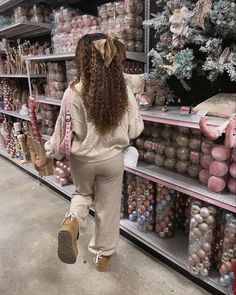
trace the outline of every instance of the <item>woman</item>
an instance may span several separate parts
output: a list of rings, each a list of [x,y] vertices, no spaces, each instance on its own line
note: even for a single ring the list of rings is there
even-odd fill
[[[129,140],[138,137],[143,129],[143,122],[138,112],[136,101],[130,89],[128,89],[125,83],[122,70],[125,54],[124,46],[117,39],[113,40],[102,34],[85,35],[79,42],[76,51],[76,62],[78,70],[78,83],[71,83],[71,110],[73,136],[70,159],[70,168],[76,190],[72,196],[70,208],[59,231],[58,240],[58,255],[60,260],[65,263],[75,263],[77,255],[77,239],[85,226],[85,221],[91,205],[95,202],[95,230],[88,249],[96,255],[95,262],[98,270],[102,270],[106,267],[108,259],[116,249],[119,237],[120,202],[124,167],[123,160],[123,151],[129,144]],[[60,159],[62,156],[55,142],[58,137],[63,138],[64,130],[58,130],[58,124],[56,124],[55,131],[49,142],[45,146],[47,157]],[[58,120],[65,126],[66,96],[70,90],[68,87],[64,96]],[[45,159],[40,159],[36,164],[40,170],[45,163]]]

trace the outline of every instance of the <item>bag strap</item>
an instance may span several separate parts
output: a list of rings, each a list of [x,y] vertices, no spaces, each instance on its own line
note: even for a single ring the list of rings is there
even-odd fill
[[[68,155],[70,154],[71,136],[72,125],[71,114],[71,100],[72,90],[70,87],[68,92],[67,90],[66,101],[66,112],[65,119],[66,123],[65,136],[65,140],[66,154]]]

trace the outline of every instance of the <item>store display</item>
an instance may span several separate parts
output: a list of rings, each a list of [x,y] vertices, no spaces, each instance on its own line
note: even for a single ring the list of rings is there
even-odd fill
[[[176,171],[181,174],[187,174],[193,178],[197,178],[199,174],[200,166],[200,161],[201,135],[192,133],[191,129],[187,128],[180,127],[176,128],[169,125],[165,125],[153,123],[153,124],[145,124],[145,129],[142,135],[147,137],[146,138],[142,137],[136,140],[135,146],[141,151],[146,150],[143,157],[144,160],[150,163],[153,163],[159,167],[164,167],[167,169]],[[144,143],[143,146],[140,146],[140,140],[143,138]]]
[[[25,56],[30,55],[42,55],[48,53],[49,49],[49,44],[45,42],[42,46],[38,43],[30,43],[30,41],[25,41],[24,43],[20,43],[20,39],[18,39],[17,44],[13,45],[8,41],[4,41],[5,55],[1,56],[0,63],[2,66],[0,72],[2,74],[12,75],[16,75],[27,74],[26,64],[25,60]],[[32,75],[45,74],[46,72],[46,63],[41,61],[41,62],[31,62],[30,72]]]
[[[143,50],[143,41],[142,43],[143,35],[142,25],[143,19],[141,15],[143,9],[143,5],[142,1],[138,0],[130,0],[128,1],[123,1],[112,3],[107,3],[103,5],[98,8],[99,17],[101,18],[101,31],[106,34],[114,35],[124,44],[127,51],[142,52]]]
[[[158,186],[157,188],[156,207],[155,228],[155,232],[162,238],[168,238],[172,237],[174,233],[175,223],[176,212],[177,200],[177,196],[176,191],[169,189],[165,187]]]
[[[53,10],[53,23],[54,29],[52,35],[52,47],[54,53],[71,53],[75,52],[76,47],[79,40],[83,35],[91,33],[95,33],[100,32],[99,21],[96,17],[89,15],[81,15],[81,12],[79,10],[75,10],[71,8],[66,8],[62,7],[57,10]]]
[[[211,83],[211,85],[216,85],[222,76],[227,75],[229,80],[235,82],[236,76],[234,38],[229,38],[235,35],[235,25],[236,19],[234,11],[235,3],[230,0],[217,0],[210,2],[199,1],[195,2],[188,0],[184,2],[174,1],[168,2],[161,0],[157,2],[156,13],[152,19],[144,22],[146,27],[154,27],[155,41],[149,54],[152,62],[152,68],[151,73],[162,80],[168,80],[174,76],[178,79],[182,87],[187,91],[191,91],[191,80],[192,76],[196,77],[204,75]],[[217,111],[222,111],[220,109],[217,101]],[[212,24],[212,29],[207,28],[209,24]],[[204,107],[204,111],[209,110]]]
[[[189,243],[189,258],[188,256],[189,268],[191,274],[196,275],[208,276],[212,263],[212,253],[214,245],[214,236],[215,220],[215,216],[217,211],[215,207],[197,200],[193,200],[191,207],[191,218],[190,222]]]
[[[137,183],[137,181],[136,176],[128,173],[126,175],[126,181],[127,187],[126,192],[127,196],[128,212],[128,217],[130,221],[137,221],[138,216],[137,191],[136,187]]]
[[[0,83],[2,86],[3,105],[3,109],[9,111],[20,111],[23,106],[27,104],[28,96],[29,96],[28,92],[27,85],[26,83],[23,83],[17,80],[7,79],[1,79]]]
[[[59,112],[59,110],[58,106],[54,106],[46,104],[41,104],[40,106],[41,124],[41,134],[46,134],[50,136],[53,134],[55,125],[56,124],[56,120],[58,116]]]
[[[161,76],[164,80],[156,79],[151,75],[143,74],[145,68],[143,62],[128,60],[124,66],[125,78],[135,95],[139,106],[142,110],[158,105],[149,112],[142,112],[145,122],[145,129],[142,135],[134,141],[139,153],[139,159],[148,163],[139,165],[135,168],[125,167],[133,174],[125,172],[121,201],[120,217],[123,230],[127,228],[130,234],[148,244],[155,250],[159,245],[154,244],[160,241],[167,257],[177,264],[172,257],[174,250],[180,258],[189,255],[189,270],[193,275],[209,276],[210,282],[204,278],[205,284],[213,285],[217,289],[221,286],[230,294],[233,279],[232,266],[236,259],[233,247],[235,243],[235,216],[228,212],[222,213],[221,207],[233,209],[230,191],[233,199],[236,188],[236,150],[234,140],[234,122],[232,118],[222,125],[210,118],[203,118],[203,130],[215,138],[225,131],[225,142],[220,138],[214,142],[203,137],[194,114],[188,115],[176,108],[176,117],[171,118],[172,108],[166,106],[178,100],[173,93],[182,93],[174,88],[172,84],[164,81],[171,76],[177,76],[186,87],[185,80],[192,76],[195,60],[191,58],[196,54],[189,48],[181,47],[185,39],[192,38],[192,32],[189,28],[189,14],[194,10],[178,7],[180,19],[175,23],[181,26],[176,28],[174,23],[178,14],[173,8],[176,3],[168,2],[165,6],[169,7],[168,14],[160,16],[160,27],[168,22],[169,34],[161,33],[159,45],[155,49],[161,56],[152,51],[150,55],[153,60],[164,61],[154,65],[155,76]],[[33,165],[37,157],[45,156],[41,135],[52,135],[59,108],[51,103],[59,105],[60,101],[55,102],[51,97],[61,100],[66,87],[72,81],[77,80],[77,71],[75,61],[43,62],[43,56],[50,54],[51,49],[45,40],[49,41],[49,35],[48,39],[39,37],[36,43],[23,40],[9,42],[7,38],[0,41],[0,74],[7,75],[27,74],[23,55],[42,55],[41,62],[29,61],[31,74],[45,74],[46,79],[31,78],[32,94],[38,101],[31,99],[27,102],[29,95],[27,79],[0,79],[0,106],[5,112],[0,119],[4,118],[4,127],[0,128],[0,139],[4,138],[5,149],[14,160],[22,163],[31,160]],[[117,36],[126,46],[126,50],[143,52],[144,34],[142,27],[144,0],[127,0],[113,3],[107,3],[99,8],[99,19],[67,6],[54,10],[52,16],[52,53],[65,53],[65,59],[69,58],[66,53],[74,53],[78,41],[85,33],[107,32]],[[27,8],[21,6],[14,9],[14,18],[18,21],[26,20],[33,23],[50,22],[47,8],[37,4]],[[72,183],[68,161],[64,160],[55,162],[54,173],[56,181],[62,186],[61,190],[67,193],[63,187]],[[220,107],[216,104],[217,110],[207,107],[208,115],[218,110],[221,116],[225,116],[225,122],[232,114],[232,107],[226,108],[226,102],[235,101],[234,95],[222,94],[214,98],[213,104],[220,102]],[[39,174],[45,181],[58,188],[48,175],[53,173],[53,161]],[[216,40],[210,40],[209,45],[200,36],[201,45],[209,64],[210,50]],[[11,121],[8,112],[16,112],[18,116],[30,116],[31,124],[27,125],[18,119]],[[212,278],[210,272],[217,265],[219,271],[219,285]],[[172,241],[181,237],[184,241],[180,254]],[[161,179],[168,181],[175,190],[152,182],[147,177],[157,182]],[[188,180],[176,173],[199,179],[205,186],[199,186],[201,193],[197,189],[197,180]],[[232,64],[234,48],[230,48],[227,59],[227,65]],[[180,45],[169,52],[165,44],[169,43]],[[0,16],[0,27],[10,21]],[[199,194],[200,200],[208,200],[219,207],[215,207],[197,199]],[[185,248],[186,238],[184,234],[189,236],[189,248]],[[188,191],[190,196],[179,193],[178,189]],[[137,60],[144,54],[134,54]],[[179,179],[186,179],[186,184],[181,184]],[[54,54],[46,59],[56,60]],[[218,197],[209,191],[220,192]],[[165,19],[166,15],[171,15],[171,19]],[[228,73],[235,74],[230,67]],[[187,128],[182,126],[190,126],[195,128]],[[57,57],[62,60],[64,55]],[[167,122],[162,124],[154,121]],[[215,10],[215,0],[212,5]],[[127,55],[132,58],[132,52]],[[43,94],[48,97],[39,97]],[[170,239],[164,242],[163,238]],[[196,8],[200,3],[195,3]],[[214,75],[214,71],[208,70]],[[188,34],[184,36],[187,29]]]
[[[69,84],[69,83],[74,81],[77,80],[77,69],[75,61],[67,61],[65,62],[66,68],[66,74],[67,84]]]
[[[32,135],[37,141],[41,142],[41,137],[39,129],[38,121],[36,113],[36,103],[33,99],[29,99],[28,103],[29,105],[29,116],[31,121],[32,127]]]
[[[137,196],[138,218],[138,226],[139,230],[145,232],[154,230],[154,221],[155,221],[154,217],[155,209],[154,205],[155,199],[155,184],[148,180],[140,177],[137,177]]]
[[[46,79],[46,83],[44,87],[46,97],[47,96],[51,96],[59,100],[61,100],[64,94],[64,93],[66,86],[66,71],[64,62],[48,62],[47,67],[48,71]]]
[[[220,262],[220,266],[219,271],[221,276],[219,281],[220,285],[231,288],[232,286],[234,276],[233,271],[233,263],[235,263],[236,259],[236,253],[235,249],[236,241],[236,217],[232,214],[231,214],[227,212],[225,214],[225,220],[226,220],[224,228],[222,245]]]
[[[33,6],[29,7],[23,6],[19,6],[14,9],[14,13],[11,18],[12,22],[15,23],[22,22],[26,22],[28,21],[34,23],[49,23],[50,21],[50,16],[51,10],[49,6],[45,4],[34,4]]]
[[[234,109],[236,98],[236,93],[219,93],[215,95],[197,105],[194,109],[195,112],[202,111],[208,111],[207,115],[212,116],[223,117],[227,118],[231,117],[234,113]]]
[[[57,182],[63,186],[73,183],[72,177],[71,174],[69,165],[69,161],[65,159],[64,159],[60,161],[56,161],[55,166],[55,171],[54,169],[56,180]]]

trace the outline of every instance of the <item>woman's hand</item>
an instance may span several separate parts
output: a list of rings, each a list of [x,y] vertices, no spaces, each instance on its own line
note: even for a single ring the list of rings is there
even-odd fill
[[[36,158],[35,164],[35,168],[37,171],[41,171],[44,170],[45,166],[49,163],[50,159],[45,156],[37,159]]]

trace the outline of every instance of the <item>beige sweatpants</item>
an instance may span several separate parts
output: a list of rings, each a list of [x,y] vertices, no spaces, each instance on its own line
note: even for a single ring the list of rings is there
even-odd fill
[[[108,160],[97,162],[82,162],[72,156],[70,159],[70,166],[73,179],[76,187],[76,191],[72,196],[69,215],[73,214],[78,221],[80,233],[84,231],[85,225],[85,220],[88,215],[90,206],[94,203],[95,207],[95,231],[88,247],[91,252],[95,254],[99,252],[103,255],[108,256],[114,252],[118,244],[119,236],[120,207],[122,183],[124,167],[123,158],[123,153],[121,153],[116,156]]]

